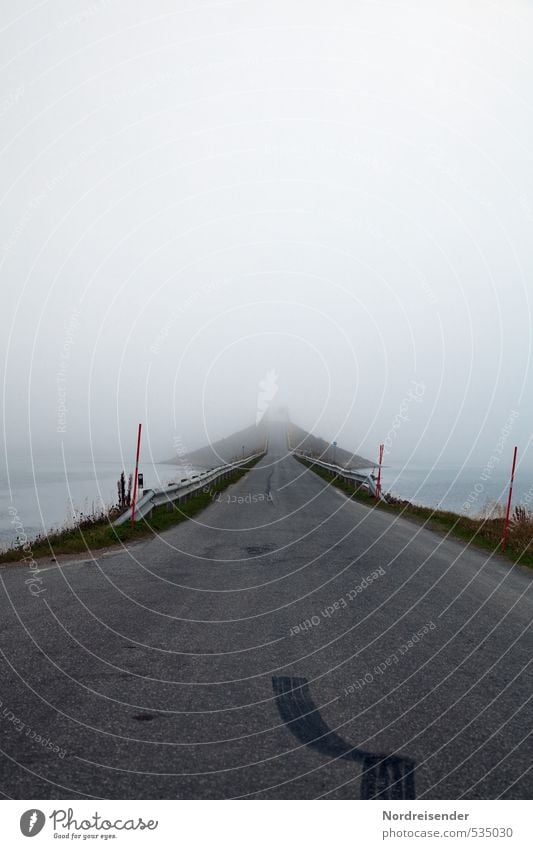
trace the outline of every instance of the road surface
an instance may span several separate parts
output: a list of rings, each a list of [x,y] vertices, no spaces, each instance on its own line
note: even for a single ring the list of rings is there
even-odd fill
[[[531,796],[528,750],[532,605],[528,573],[403,520],[351,501],[286,454],[284,426],[272,426],[268,455],[244,478],[224,491],[202,514],[162,535],[92,561],[42,565],[40,593],[32,596],[29,569],[13,565],[2,569],[0,731],[2,754],[0,790],[8,798],[415,798],[428,799],[525,798]]]

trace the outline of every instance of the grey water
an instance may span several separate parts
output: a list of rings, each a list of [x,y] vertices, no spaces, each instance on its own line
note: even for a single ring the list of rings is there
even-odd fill
[[[33,464],[19,460],[8,466],[0,466],[0,548],[7,548],[16,542],[17,532],[13,522],[14,516],[22,525],[25,533],[30,540],[41,534],[73,524],[79,514],[89,515],[117,504],[117,483],[123,468],[120,461],[70,461],[65,468],[56,462],[39,460]],[[142,462],[139,468],[144,477],[144,488],[159,488],[184,477],[189,477],[192,471],[175,465]],[[131,470],[125,469],[126,477]]]
[[[471,466],[447,465],[431,467],[386,467],[382,469],[382,490],[420,505],[473,516],[482,516],[493,503],[507,504],[510,480],[510,471],[500,467],[494,468],[489,476],[485,468]],[[512,505],[520,504],[533,512],[533,469],[519,466],[514,479]]]

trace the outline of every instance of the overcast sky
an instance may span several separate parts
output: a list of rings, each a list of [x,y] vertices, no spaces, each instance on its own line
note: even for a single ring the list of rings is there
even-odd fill
[[[157,460],[172,455],[174,441],[192,448],[254,422],[264,377],[299,425],[371,458],[393,428],[395,441],[388,462],[486,462],[511,415],[508,453],[517,441],[525,458],[533,421],[531,349],[533,191],[532,2],[304,0],[205,2],[198,0],[62,0],[35,2],[2,3],[0,119],[1,146],[0,251],[2,298],[0,341],[8,456],[34,451],[114,458],[117,451],[130,452],[138,420],[146,424],[146,448]]]

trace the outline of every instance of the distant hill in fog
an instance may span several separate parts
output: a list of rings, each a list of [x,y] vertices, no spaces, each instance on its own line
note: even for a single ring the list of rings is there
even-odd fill
[[[184,453],[179,453],[173,457],[164,461],[165,463],[185,466],[189,466],[193,469],[209,469],[232,461],[242,457],[244,452],[245,456],[261,451],[266,446],[267,432],[266,424],[263,419],[258,425],[253,425],[232,434],[207,446]]]
[[[331,443],[321,438],[311,434],[291,422],[289,429],[291,444],[292,448],[296,448],[304,452],[309,452],[311,456],[322,459],[327,462],[334,463],[345,468],[360,469],[375,467],[376,463],[339,446],[333,447]]]
[[[265,447],[268,436],[268,423],[266,417],[257,424],[241,430],[209,445],[186,453],[180,453],[162,462],[170,464],[185,466],[195,470],[212,468],[222,464],[231,462],[245,455],[259,452]],[[328,441],[309,433],[291,422],[287,422],[291,447],[321,458],[328,462],[334,462],[347,468],[371,468],[376,464],[339,446],[334,449]],[[273,420],[284,421],[283,415],[272,415]]]

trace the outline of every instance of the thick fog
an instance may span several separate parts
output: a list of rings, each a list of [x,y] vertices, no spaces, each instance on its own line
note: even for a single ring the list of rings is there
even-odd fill
[[[176,443],[193,448],[251,424],[268,401],[287,405],[292,419],[304,428],[373,459],[379,443],[390,437],[390,462],[487,462],[507,423],[508,454],[516,442],[526,463],[532,426],[531,318],[533,209],[531,71],[533,3],[417,0],[410,3],[300,0],[230,2],[101,0],[36,4],[25,1],[2,6],[0,262],[2,293],[1,347],[6,456],[114,457],[133,454],[137,423],[145,425],[144,451],[157,461],[174,455]]]

